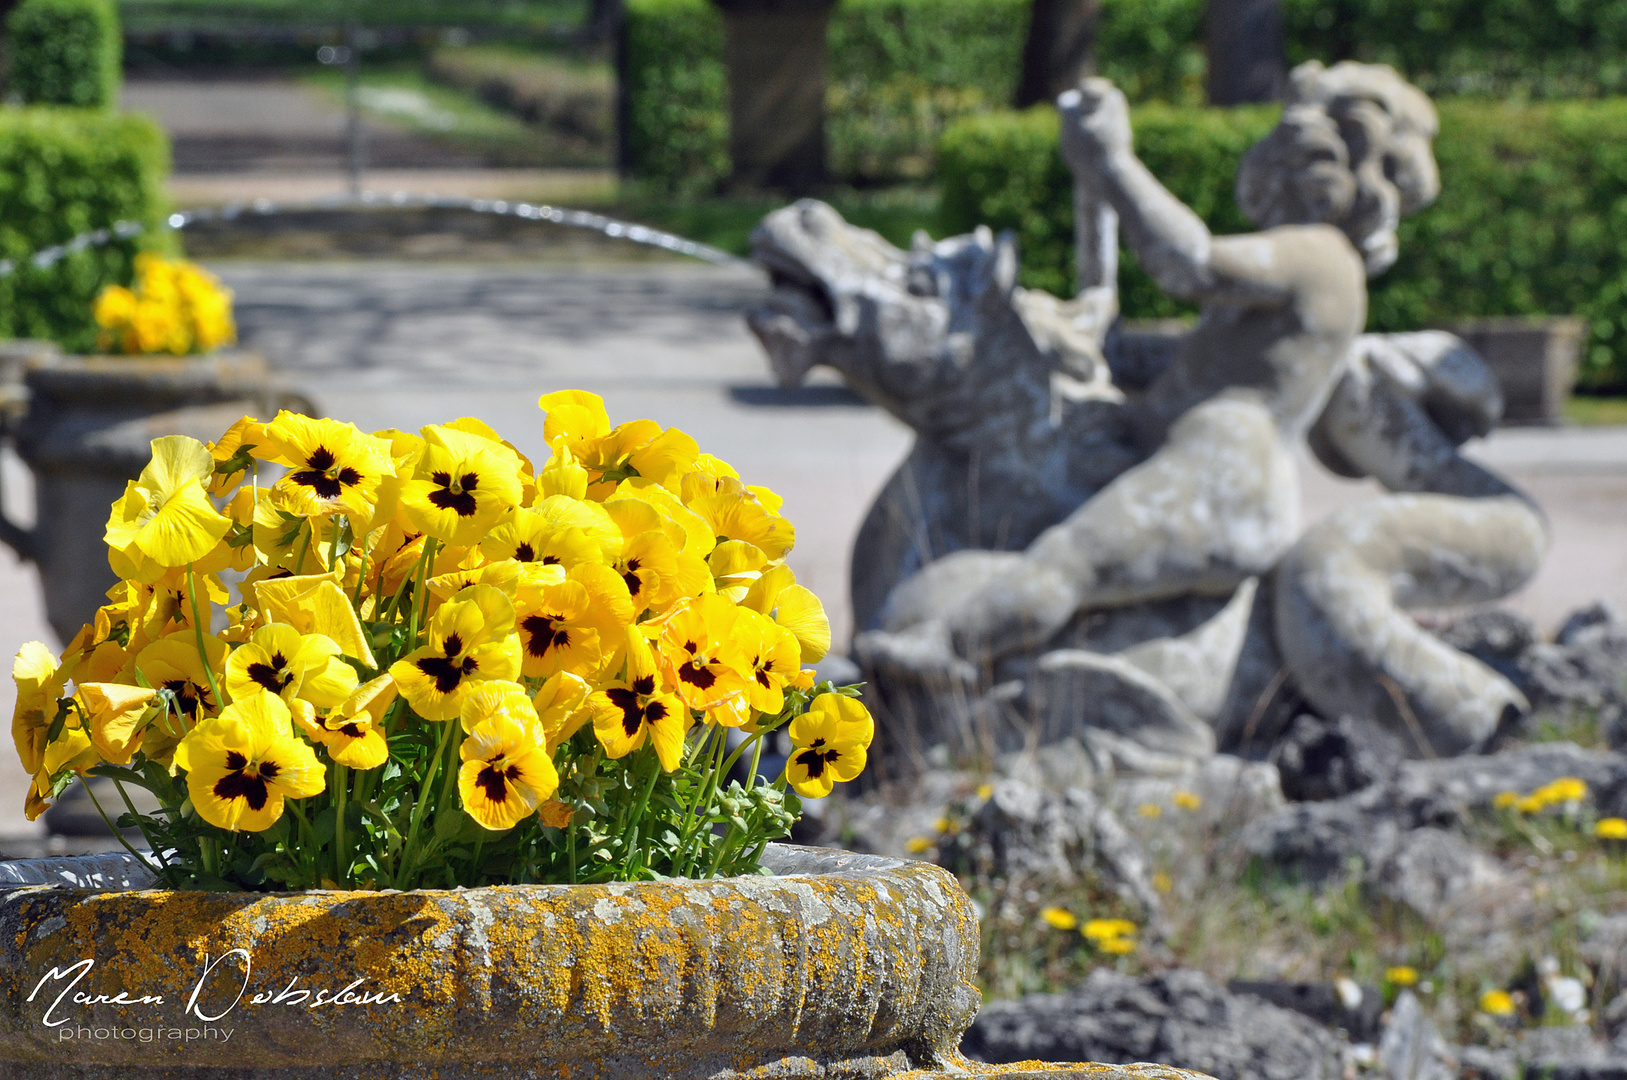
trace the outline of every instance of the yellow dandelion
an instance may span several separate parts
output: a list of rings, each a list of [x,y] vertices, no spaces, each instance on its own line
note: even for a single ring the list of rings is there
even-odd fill
[[[1113,919],[1092,919],[1085,923],[1081,931],[1084,937],[1094,942],[1102,942],[1113,939],[1134,935],[1138,929],[1135,923],[1125,919],[1117,918]]]
[[[911,854],[923,854],[931,850],[934,846],[934,842],[929,838],[922,836],[916,836],[908,839],[905,843],[906,850]]]
[[[1505,1018],[1513,1016],[1516,1010],[1514,1001],[1511,995],[1503,990],[1490,990],[1481,995],[1478,1005],[1480,1011],[1490,1016],[1501,1018]]]
[[[1138,944],[1133,938],[1117,937],[1104,940],[1096,944],[1099,950],[1110,955],[1126,955],[1134,951]]]
[[[1611,817],[1602,819],[1596,824],[1594,832],[1597,837],[1608,840],[1627,840],[1627,820],[1619,817]]]
[[[1040,912],[1041,919],[1054,929],[1069,931],[1077,928],[1079,924],[1076,916],[1065,908],[1054,906],[1048,906]]]
[[[1516,806],[1521,797],[1515,792],[1510,790],[1505,790],[1495,796],[1492,804],[1495,809],[1508,809]]]
[[[1137,811],[1140,816],[1149,819],[1155,819],[1161,817],[1162,809],[1158,804],[1152,803],[1143,803],[1138,806]]]
[[[1201,808],[1203,799],[1196,793],[1184,790],[1178,790],[1173,793],[1172,800],[1177,807],[1190,811],[1195,811]]]
[[[1385,979],[1387,983],[1399,987],[1410,987],[1416,985],[1419,980],[1418,972],[1413,967],[1403,965],[1389,967],[1385,973]]]
[[[952,828],[952,824],[949,818],[940,816],[934,821],[933,826],[935,831],[940,834],[950,832]]]
[[[979,786],[976,791],[976,798],[982,801],[986,801],[992,797],[993,789],[992,784],[984,783]]]

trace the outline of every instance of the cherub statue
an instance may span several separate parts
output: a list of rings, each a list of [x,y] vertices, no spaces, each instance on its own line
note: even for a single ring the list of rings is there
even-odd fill
[[[1036,718],[1051,737],[1081,725],[1111,728],[1156,751],[1196,755],[1231,737],[1272,665],[1284,666],[1316,706],[1416,728],[1420,752],[1453,753],[1482,746],[1523,699],[1506,680],[1421,631],[1398,605],[1444,605],[1501,596],[1533,573],[1547,542],[1540,516],[1521,495],[1458,455],[1456,445],[1493,423],[1501,403],[1479,360],[1448,335],[1364,336],[1367,279],[1395,262],[1399,216],[1429,205],[1440,185],[1430,146],[1437,120],[1428,99],[1385,66],[1306,64],[1293,71],[1282,122],[1244,157],[1236,183],[1240,206],[1261,231],[1217,238],[1135,158],[1126,99],[1106,80],[1088,79],[1060,99],[1063,156],[1075,176],[1085,293],[1071,303],[1016,288],[1013,245],[984,231],[935,244],[920,237],[908,256],[810,202],[766,218],[754,247],[781,287],[751,322],[785,380],[824,362],[919,431],[919,443],[862,528],[854,554],[855,652],[889,701],[987,716],[991,707]],[[1166,292],[1201,304],[1201,318],[1163,371],[1139,394],[1113,386],[1101,345],[1116,308],[1111,282],[1116,232]],[[1295,445],[1308,434],[1323,460],[1405,492],[1321,522],[1301,539]],[[1118,619],[1186,603],[1188,625],[1118,646],[1085,642],[1099,614]],[[1239,678],[1251,647],[1253,680]]]

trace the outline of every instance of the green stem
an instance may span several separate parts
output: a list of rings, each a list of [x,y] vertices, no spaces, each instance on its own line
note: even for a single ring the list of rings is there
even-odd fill
[[[205,647],[203,630],[197,597],[197,589],[193,564],[188,563],[187,578],[197,647],[201,664],[204,668],[214,704],[217,709],[222,707],[224,703]]]
[[[113,782],[122,800],[133,817],[139,821],[140,816],[126,790],[118,779],[114,777]],[[153,853],[163,868],[168,869],[168,863],[158,845],[153,844],[151,836],[147,836],[146,829],[141,828],[143,835],[152,847]]]
[[[349,862],[347,855],[345,829],[346,823],[345,819],[347,786],[346,768],[335,761],[334,765],[335,777],[336,821],[335,830],[335,852],[336,884],[345,888],[349,882]]]
[[[461,728],[459,720],[446,721],[440,743],[419,786],[418,797],[413,809],[408,834],[398,862],[395,887],[402,887],[404,877],[410,873],[418,834],[429,801],[427,796],[440,765],[440,760],[451,738],[453,728]]]
[[[426,583],[433,560],[437,542],[434,536],[426,539],[417,574],[418,579],[412,603],[409,626],[409,634],[406,646],[408,653],[419,646],[418,635],[421,614],[427,610],[427,602],[424,595],[427,591]]]
[[[90,784],[81,776],[81,781],[97,812],[109,829],[130,854],[142,865],[156,876],[160,873],[160,868],[152,865],[133,847],[109,818],[99,801],[95,796]]]
[[[727,748],[726,730],[719,725],[713,734],[715,748],[711,756],[711,768],[702,780],[701,796],[691,807],[691,814],[687,816],[685,826],[681,835],[680,850],[686,870],[693,869],[698,853],[691,848],[698,836],[705,832],[701,812],[703,807],[709,807],[718,785],[722,760]]]

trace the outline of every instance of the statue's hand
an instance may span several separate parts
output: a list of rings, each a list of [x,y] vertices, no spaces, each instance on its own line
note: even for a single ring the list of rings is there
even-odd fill
[[[1077,87],[1060,95],[1057,104],[1062,118],[1061,133],[1063,157],[1075,172],[1092,171],[1102,159],[1131,151],[1133,140],[1128,103],[1122,92],[1107,79],[1092,77],[1082,80]]]

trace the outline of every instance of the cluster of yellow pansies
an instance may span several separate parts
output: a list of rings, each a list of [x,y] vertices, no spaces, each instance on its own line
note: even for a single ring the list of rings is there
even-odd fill
[[[206,352],[235,341],[236,333],[232,312],[232,293],[211,274],[192,262],[166,260],[147,252],[136,257],[134,288],[115,285],[105,287],[94,302],[94,318],[102,329],[101,346],[104,350],[132,354],[168,353],[178,355]]]
[[[120,583],[59,659],[37,642],[17,655],[14,736],[24,767],[36,777],[26,811],[35,818],[72,775],[105,765],[184,780],[188,813],[226,832],[270,830],[290,807],[315,836],[365,826],[393,858],[421,847],[424,806],[444,792],[485,831],[507,830],[531,818],[556,829],[580,817],[613,818],[595,771],[612,771],[649,804],[657,776],[701,763],[713,772],[780,727],[791,745],[779,787],[818,797],[861,772],[872,735],[871,717],[852,693],[815,692],[812,667],[830,648],[830,627],[820,604],[784,563],[795,536],[774,492],[750,485],[680,431],[642,420],[613,427],[596,395],[567,390],[541,398],[548,457],[539,468],[482,422],[466,418],[411,434],[283,413],[268,422],[244,418],[211,446],[178,435],[154,440],[152,461],[112,508],[104,536]],[[694,819],[724,783],[716,776],[672,790]],[[299,802],[324,794],[337,820],[315,827]]]

